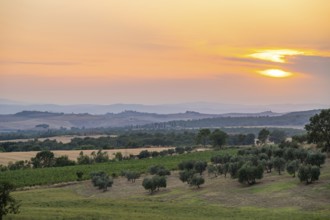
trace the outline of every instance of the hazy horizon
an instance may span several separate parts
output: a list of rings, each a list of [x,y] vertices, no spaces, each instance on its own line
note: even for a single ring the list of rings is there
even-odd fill
[[[330,1],[322,0],[278,0],[274,1],[254,0],[217,1],[210,0],[154,1],[150,0],[132,1],[126,0],[118,1],[98,0],[94,1],[38,0],[5,0],[0,2],[0,26],[2,33],[0,37],[0,98],[35,104],[101,104],[106,105],[119,103],[152,105],[203,102],[248,105],[307,104],[330,105],[330,45],[330,27],[328,23],[330,19]]]

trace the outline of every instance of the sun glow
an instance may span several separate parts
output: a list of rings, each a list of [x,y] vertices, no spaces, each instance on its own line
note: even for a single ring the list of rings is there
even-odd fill
[[[287,77],[292,76],[292,73],[283,71],[284,70],[274,69],[269,69],[267,70],[259,71],[260,74],[265,76],[277,78],[283,78]]]
[[[249,57],[253,57],[254,58],[268,61],[281,63],[285,63],[286,62],[285,57],[287,56],[291,56],[304,54],[304,52],[295,50],[286,49],[283,49],[279,50],[265,50],[254,53],[249,55]]]

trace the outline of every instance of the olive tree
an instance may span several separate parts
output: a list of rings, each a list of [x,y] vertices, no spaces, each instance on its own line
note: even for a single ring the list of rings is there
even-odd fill
[[[298,172],[299,166],[299,162],[298,160],[294,160],[290,162],[289,162],[286,168],[287,172],[291,175],[293,175],[293,177],[295,177],[297,170]]]
[[[279,175],[281,175],[281,171],[284,171],[285,165],[285,160],[283,158],[279,157],[275,157],[273,160],[273,166],[276,171],[278,171]]]
[[[238,171],[238,181],[241,183],[247,182],[246,183],[250,184],[248,185],[252,185],[256,183],[256,179],[261,179],[263,176],[263,168],[261,165],[255,166],[251,164],[247,163],[241,167]]]
[[[91,173],[91,175],[92,179],[91,179],[94,186],[100,188],[98,189],[103,189],[103,191],[107,191],[107,188],[112,186],[113,182],[113,179],[110,177],[105,172],[101,171],[102,172],[95,172]]]
[[[320,173],[320,168],[316,166],[306,165],[304,165],[300,167],[298,172],[298,176],[301,182],[305,181],[307,185],[308,184],[314,182],[314,181],[319,179]]]

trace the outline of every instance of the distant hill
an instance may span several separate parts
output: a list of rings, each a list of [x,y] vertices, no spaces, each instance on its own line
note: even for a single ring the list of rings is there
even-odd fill
[[[192,120],[186,120],[172,121],[164,123],[159,123],[149,124],[141,127],[144,128],[175,128],[179,129],[196,128],[203,128],[236,127],[256,127],[261,126],[274,127],[282,127],[303,128],[305,124],[309,122],[310,117],[320,112],[322,110],[311,110],[309,111],[293,112],[285,114],[281,114],[273,116],[268,115],[261,113],[259,116],[258,114],[250,115],[246,114],[245,116],[239,115],[229,115],[225,114],[220,117],[209,118]]]
[[[138,126],[144,128],[188,128],[211,127],[236,126],[289,126],[302,127],[308,122],[309,118],[321,110],[313,110],[311,111],[294,112],[285,114],[281,113],[275,113],[270,111],[258,113],[241,113],[219,114],[205,114],[192,111],[187,111],[184,113],[166,114],[146,113],[134,111],[125,111],[118,113],[109,113],[101,115],[83,114],[70,114],[46,112],[34,111],[24,111],[14,114],[4,115],[0,115],[0,132],[21,130],[48,129],[73,128],[71,127],[82,128],[119,127]]]
[[[231,112],[242,113],[246,113],[265,112],[270,111],[284,113],[296,111],[303,111],[313,109],[320,109],[329,108],[330,106],[318,104],[292,104],[270,105],[253,105],[231,104],[221,103],[199,102],[172,104],[154,105],[132,104],[122,104],[100,105],[90,104],[68,105],[44,104],[31,104],[21,103],[4,99],[0,99],[0,114],[13,114],[24,111],[61,112],[67,114],[73,113],[78,114],[85,113],[97,115],[102,115],[108,113],[119,113],[125,111],[132,111],[163,114],[174,114],[179,112],[183,113],[187,111],[198,112],[209,114],[222,114]]]

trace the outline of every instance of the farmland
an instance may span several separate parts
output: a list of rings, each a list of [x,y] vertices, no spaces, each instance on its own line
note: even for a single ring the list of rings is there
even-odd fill
[[[29,160],[33,157],[39,152],[37,151],[31,151],[27,152],[0,152],[0,164],[7,165],[9,161],[10,162],[13,162],[21,160]],[[142,150],[155,151],[159,151],[157,152],[171,148],[169,147],[150,147],[149,148],[145,148],[123,149],[103,150],[103,152],[107,152],[109,156],[109,158],[113,158],[115,153],[120,152],[121,152],[124,157],[131,155],[129,154],[135,155],[139,154]],[[67,155],[71,160],[76,160],[79,155],[80,152],[83,151],[85,155],[86,154],[90,155],[93,151],[97,151],[95,150],[56,150],[58,151],[53,151],[56,157],[61,156]]]
[[[330,219],[330,164],[328,160],[321,170],[320,180],[312,184],[308,185],[299,182],[298,178],[293,178],[286,173],[281,175],[275,173],[265,174],[264,178],[253,186],[242,185],[236,180],[222,176],[214,178],[204,174],[206,182],[200,189],[192,188],[180,181],[177,172],[173,172],[168,178],[168,187],[151,196],[141,185],[143,177],[132,183],[121,177],[115,179],[113,187],[105,193],[93,187],[89,180],[70,185],[59,187],[50,187],[14,192],[13,196],[22,201],[21,213],[17,215],[9,215],[7,219],[289,219]],[[126,163],[116,163],[119,167],[113,166],[115,163],[111,164],[107,168],[109,172],[121,169],[133,168],[142,169],[153,163],[161,163],[172,169],[178,160],[193,158],[205,159],[210,156],[212,152],[203,152],[172,157],[143,160],[129,161],[133,164],[130,168]]]
[[[125,170],[129,170],[141,172],[145,172],[151,165],[158,164],[162,165],[170,169],[177,169],[177,164],[184,160],[205,160],[209,161],[211,156],[216,153],[213,151],[204,151],[202,152],[195,152],[186,154],[162,157],[158,157],[149,159],[131,160],[126,160],[114,162],[103,163],[87,165],[79,165],[63,167],[56,167],[37,169],[16,170],[12,171],[0,172],[0,179],[4,179],[9,181],[15,183],[17,187],[52,184],[64,182],[75,181],[77,177],[76,176],[76,171],[81,171],[85,174],[83,178],[85,179],[89,178],[89,174],[93,171],[105,171],[110,174],[114,173],[119,174],[120,171]],[[220,153],[227,153],[232,154],[236,152],[236,149],[229,149]]]

